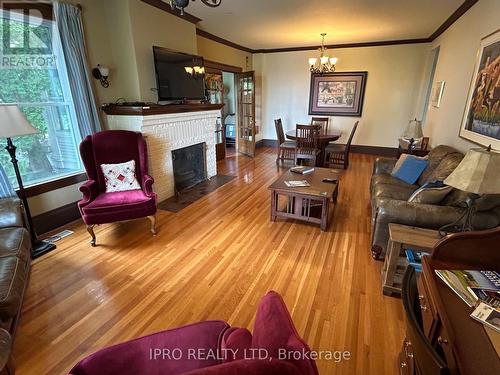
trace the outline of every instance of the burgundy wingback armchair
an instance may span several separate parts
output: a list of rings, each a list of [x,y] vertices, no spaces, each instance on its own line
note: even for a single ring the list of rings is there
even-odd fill
[[[141,133],[122,130],[110,130],[96,133],[85,138],[80,145],[80,153],[89,179],[80,188],[84,198],[77,203],[83,219],[92,238],[91,245],[96,247],[96,237],[93,229],[95,225],[148,217],[151,222],[151,232],[156,235],[156,204],[157,198],[152,187],[154,181],[148,174],[148,163],[146,143]],[[136,176],[141,188],[137,190],[114,192],[106,192],[105,179],[101,168],[101,164],[114,164],[126,162],[131,160],[135,160]]]
[[[272,291],[263,297],[259,305],[254,325],[253,336],[247,329],[231,327],[224,321],[207,321],[157,333],[103,349],[82,360],[70,371],[70,375],[181,375],[319,375],[315,362],[311,357],[311,350],[298,334],[284,302],[278,293]]]

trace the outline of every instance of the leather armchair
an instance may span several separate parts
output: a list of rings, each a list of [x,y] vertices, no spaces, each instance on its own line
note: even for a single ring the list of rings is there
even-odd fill
[[[391,173],[397,159],[379,158],[375,161],[371,181],[372,229],[372,256],[376,259],[384,258],[389,236],[388,223],[394,223],[432,229],[438,229],[445,225],[456,221],[463,215],[464,211],[462,204],[465,200],[466,193],[455,189],[439,204],[426,204],[407,202],[413,192],[426,182],[445,179],[456,167],[464,156],[452,147],[441,145],[430,151],[428,158],[428,166],[415,185],[410,185],[391,176]],[[500,225],[500,195],[486,195],[477,200],[477,211],[473,220],[473,224],[476,230],[493,228]]]
[[[114,130],[100,132],[87,137],[81,142],[80,153],[89,179],[79,188],[84,197],[78,203],[79,210],[91,236],[91,245],[96,247],[96,237],[93,229],[95,225],[148,217],[151,222],[151,232],[156,235],[156,209],[157,197],[153,190],[153,179],[148,173],[148,167],[147,146],[141,133],[121,130]],[[106,192],[105,181],[101,168],[101,164],[113,164],[126,162],[134,159],[136,167],[136,177],[142,189],[136,190],[116,192]]]
[[[31,241],[29,233],[25,226],[25,219],[23,207],[19,199],[15,198],[0,199],[0,375],[14,374],[14,367],[11,358],[13,339],[18,322],[24,297],[24,293],[28,283],[31,260]]]

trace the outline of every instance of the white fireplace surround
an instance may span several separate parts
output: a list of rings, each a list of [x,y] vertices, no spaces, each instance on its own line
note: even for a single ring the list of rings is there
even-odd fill
[[[107,127],[111,130],[125,130],[138,131],[144,134],[148,146],[149,166],[149,171],[155,182],[153,186],[155,191],[158,195],[159,202],[175,195],[172,155],[171,151],[200,143],[206,143],[206,165],[207,177],[211,178],[217,174],[216,165],[215,132],[217,118],[221,115],[219,110],[204,111],[143,116],[107,115]]]

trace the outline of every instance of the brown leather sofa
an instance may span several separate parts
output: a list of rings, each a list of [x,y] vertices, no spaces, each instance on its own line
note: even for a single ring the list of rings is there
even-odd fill
[[[20,313],[25,290],[28,282],[31,259],[31,242],[29,233],[25,227],[24,213],[22,205],[18,199],[0,199],[0,375],[14,374],[11,358],[13,340]]]
[[[460,218],[464,212],[463,202],[466,196],[465,192],[454,189],[438,204],[411,203],[407,201],[414,191],[427,182],[442,181],[457,167],[464,155],[450,146],[441,145],[431,150],[428,156],[428,165],[415,185],[410,185],[390,175],[397,159],[387,158],[378,158],[375,162],[371,182],[372,228],[372,256],[376,259],[381,259],[385,256],[386,248],[389,237],[388,224],[393,223],[433,229],[438,229],[447,224],[454,222]],[[477,230],[493,228],[500,225],[500,195],[485,195],[477,200],[477,212],[472,223]]]

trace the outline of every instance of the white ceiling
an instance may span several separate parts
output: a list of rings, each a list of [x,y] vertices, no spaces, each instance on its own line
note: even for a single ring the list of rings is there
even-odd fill
[[[260,49],[319,45],[321,32],[327,32],[326,44],[335,44],[421,38],[427,38],[462,4],[464,0],[222,0],[222,4],[217,8],[210,8],[198,0],[190,2],[187,12],[203,20],[197,26],[210,33],[252,49]]]

